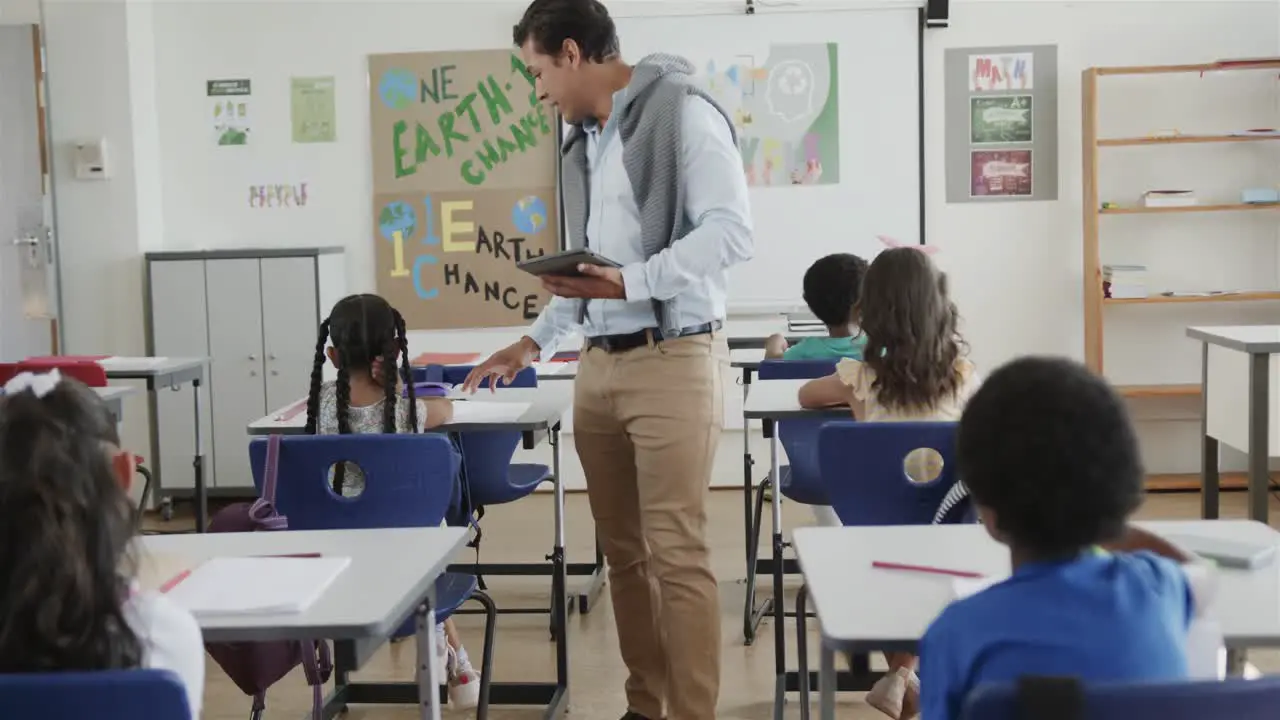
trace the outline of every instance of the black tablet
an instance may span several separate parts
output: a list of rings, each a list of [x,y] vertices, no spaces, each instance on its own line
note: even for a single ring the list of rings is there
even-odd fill
[[[578,269],[579,264],[586,264],[621,269],[621,265],[588,249],[577,249],[540,257],[517,264],[518,268],[535,276],[548,275],[555,275],[575,277],[583,275]]]

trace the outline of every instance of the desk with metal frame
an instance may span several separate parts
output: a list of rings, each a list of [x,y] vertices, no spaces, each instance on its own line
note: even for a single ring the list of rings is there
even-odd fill
[[[201,387],[207,372],[210,359],[206,357],[129,358],[125,357],[113,357],[100,361],[109,380],[142,380],[146,382],[151,415],[150,432],[149,464],[159,481],[157,491],[162,499],[162,513],[167,520],[172,514],[172,490],[164,491],[163,471],[159,446],[159,427],[154,418],[158,417],[157,390],[164,388],[177,389],[188,383],[192,385],[194,417],[193,499],[196,531],[202,533],[206,532],[208,513],[203,441],[201,430]]]
[[[530,403],[518,417],[509,419],[455,420],[441,427],[453,432],[519,431],[522,435],[524,449],[534,449],[545,436],[552,449],[552,473],[554,480],[554,542],[548,563],[502,564],[467,563],[451,566],[451,571],[483,575],[552,575],[551,630],[556,646],[556,683],[492,683],[490,689],[491,705],[546,705],[546,718],[558,716],[567,710],[569,696],[567,630],[567,567],[564,548],[564,489],[561,478],[560,425],[562,415],[570,407],[572,386],[568,384],[553,384],[545,387],[499,389],[493,392],[483,390],[459,402],[496,403]],[[276,434],[305,434],[305,413],[285,418],[286,413],[276,411],[248,425],[248,433],[253,436]],[[499,610],[503,615],[514,612],[543,613],[543,609]],[[598,586],[588,591],[598,591]]]
[[[772,613],[774,623],[775,685],[774,720],[782,720],[786,692],[798,692],[801,688],[800,673],[788,671],[786,664],[785,618],[797,613],[786,613],[783,591],[784,574],[797,574],[801,571],[797,562],[783,558],[789,543],[784,542],[782,531],[782,494],[779,489],[779,483],[775,481],[771,492],[772,556],[769,568],[772,576],[772,596],[758,608],[754,607],[755,588],[749,584],[747,588],[746,611],[754,627],[767,614]],[[770,477],[779,479],[781,470],[781,449],[776,427],[779,421],[817,418],[850,419],[850,410],[846,407],[811,409],[801,408],[798,399],[798,390],[807,380],[768,380],[754,383],[744,406],[744,417],[762,421],[764,433],[770,444]],[[868,691],[879,674],[871,673],[866,655],[855,658],[851,672],[840,676],[840,690]],[[810,677],[810,682],[816,682],[816,677]]]

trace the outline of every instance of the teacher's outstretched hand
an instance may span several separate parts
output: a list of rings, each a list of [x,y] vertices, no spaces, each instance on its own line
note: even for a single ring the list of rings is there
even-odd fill
[[[474,393],[487,378],[491,378],[490,387],[491,391],[495,390],[501,381],[511,385],[520,371],[530,366],[540,351],[539,346],[529,337],[525,336],[515,343],[495,353],[480,364],[474,367],[465,380],[463,386],[464,391]]]

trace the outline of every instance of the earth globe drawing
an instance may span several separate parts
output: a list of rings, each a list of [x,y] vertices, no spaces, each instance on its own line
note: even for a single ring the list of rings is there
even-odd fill
[[[391,109],[402,110],[408,107],[413,101],[417,89],[417,81],[414,75],[408,71],[401,69],[391,69],[384,73],[379,84],[379,95],[384,104]]]
[[[407,203],[400,201],[393,201],[384,206],[380,212],[378,220],[380,233],[388,240],[394,241],[396,232],[400,232],[401,239],[406,241],[413,236],[416,226],[416,215],[412,207]]]
[[[546,205],[540,197],[533,195],[520,198],[513,207],[512,220],[518,230],[528,235],[536,234],[546,227],[548,220],[548,215]]]

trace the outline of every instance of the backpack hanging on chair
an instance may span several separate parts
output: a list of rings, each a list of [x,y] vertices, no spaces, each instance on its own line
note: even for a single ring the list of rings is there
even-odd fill
[[[253,697],[251,720],[260,720],[265,707],[265,694],[268,688],[301,664],[308,684],[313,689],[313,719],[320,720],[323,710],[323,686],[331,676],[333,667],[328,643],[321,641],[295,641],[207,643],[206,649],[216,662],[245,694]],[[287,530],[287,518],[278,514],[274,505],[281,436],[273,435],[268,438],[263,489],[260,499],[229,505],[211,518],[208,532],[242,532]]]

